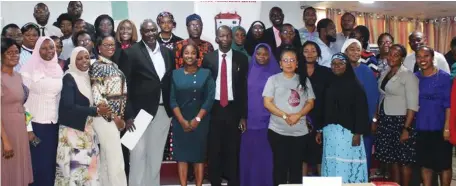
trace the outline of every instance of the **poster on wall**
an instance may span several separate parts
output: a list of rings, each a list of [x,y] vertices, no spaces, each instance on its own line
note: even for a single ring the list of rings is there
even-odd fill
[[[225,25],[226,25],[232,28],[236,26],[240,26],[241,22],[242,19],[240,15],[237,14],[237,12],[231,13],[227,12],[229,13],[221,13],[217,14],[214,18],[215,22],[215,32],[220,26]]]

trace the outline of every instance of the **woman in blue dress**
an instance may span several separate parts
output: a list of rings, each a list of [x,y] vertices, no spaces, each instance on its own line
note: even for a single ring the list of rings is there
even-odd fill
[[[369,132],[369,128],[366,124],[368,121],[368,105],[366,95],[358,81],[352,67],[348,61],[348,57],[341,53],[337,53],[332,57],[331,68],[335,76],[328,88],[324,97],[324,118],[322,123],[315,126],[318,132],[316,136],[316,142],[323,145],[322,176],[327,177],[342,177],[344,183],[365,183],[368,181],[366,155],[364,144],[363,136]]]
[[[172,125],[174,148],[173,158],[178,162],[178,172],[181,185],[187,185],[187,179],[188,163],[193,163],[195,172],[196,186],[202,186],[204,167],[204,162],[206,158],[206,142],[208,134],[210,116],[209,112],[215,98],[215,83],[209,70],[197,67],[197,62],[199,51],[195,45],[189,44],[183,47],[181,53],[184,63],[184,67],[173,71],[171,86],[170,105],[173,110],[174,114],[172,121]]]

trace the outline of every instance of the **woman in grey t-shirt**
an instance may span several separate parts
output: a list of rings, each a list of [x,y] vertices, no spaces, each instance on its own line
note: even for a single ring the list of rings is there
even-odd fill
[[[269,125],[268,138],[273,154],[273,175],[274,185],[291,183],[295,184],[302,183],[302,161],[303,149],[304,137],[308,132],[305,117],[313,107],[315,97],[309,80],[306,74],[295,74],[298,64],[298,60],[296,52],[292,49],[284,49],[281,54],[280,59],[280,65],[283,71],[270,77],[265,86],[263,93],[265,107],[271,114]]]

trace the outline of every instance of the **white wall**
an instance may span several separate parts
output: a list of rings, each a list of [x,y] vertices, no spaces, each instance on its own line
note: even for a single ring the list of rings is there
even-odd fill
[[[241,25],[247,29],[253,21],[260,20],[264,22],[267,28],[271,26],[269,19],[269,10],[275,6],[281,7],[284,12],[285,16],[284,22],[293,24],[297,29],[303,26],[301,5],[299,1],[289,2],[274,2],[268,1],[246,2],[219,2],[181,1],[156,1],[152,2],[140,1],[128,1],[129,14],[129,18],[135,22],[138,27],[143,19],[149,18],[155,21],[159,12],[164,11],[168,11],[174,14],[177,25],[174,33],[183,38],[189,38],[185,26],[185,20],[187,16],[193,13],[197,13],[201,15],[204,22],[204,26],[202,38],[212,43],[216,48],[215,39],[215,29],[214,16],[221,12],[232,12],[236,11],[242,18]],[[33,9],[37,2],[27,1],[1,1],[1,17],[3,17],[3,24],[15,23],[21,26],[28,22],[34,22],[33,13]],[[98,15],[105,14],[112,15],[111,1],[84,1],[82,19],[87,21],[93,23]],[[46,1],[51,13],[49,23],[52,24],[60,14],[67,11],[68,1]]]

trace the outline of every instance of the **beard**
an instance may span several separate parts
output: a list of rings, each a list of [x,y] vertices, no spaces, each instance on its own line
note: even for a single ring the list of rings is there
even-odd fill
[[[330,42],[335,42],[336,41],[336,37],[335,37],[328,35],[327,36],[327,40]]]

